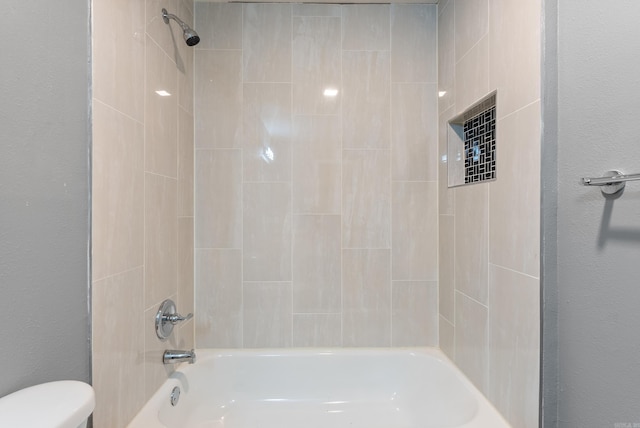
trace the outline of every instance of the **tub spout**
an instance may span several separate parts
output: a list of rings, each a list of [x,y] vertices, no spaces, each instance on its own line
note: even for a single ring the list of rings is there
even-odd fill
[[[193,349],[191,351],[177,350],[166,350],[163,355],[163,364],[174,364],[187,361],[189,364],[193,364],[196,360],[196,355]]]

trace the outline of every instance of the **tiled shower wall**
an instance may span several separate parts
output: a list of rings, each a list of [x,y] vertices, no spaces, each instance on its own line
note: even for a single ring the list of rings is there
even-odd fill
[[[160,11],[164,7],[191,23],[193,19],[193,1],[179,0],[94,0],[92,7],[93,46],[92,59],[93,70],[92,263],[93,384],[97,401],[93,419],[95,428],[124,427],[169,375],[161,360],[162,351],[169,347],[188,348],[193,345],[193,321],[181,326],[170,341],[162,343],[155,336],[153,319],[162,299],[173,298],[184,313],[193,311],[193,51],[183,43],[181,30],[174,22],[170,27],[163,23]],[[157,90],[165,90],[172,95],[160,97]]]
[[[437,186],[437,9],[435,5],[363,5],[229,4],[197,3],[195,27],[203,40],[196,48],[195,75],[195,184],[196,338],[198,347],[379,346],[438,345]],[[323,96],[325,88],[338,89],[337,97]]]
[[[514,427],[531,428],[538,426],[539,353],[540,185],[541,116],[540,93],[541,0],[441,0],[439,6],[439,90],[447,92],[439,101],[440,128],[439,153],[446,156],[446,122],[492,91],[497,89],[497,160],[496,181],[448,189],[446,163],[441,163],[439,175],[440,290],[439,301],[441,347],[492,402]]]

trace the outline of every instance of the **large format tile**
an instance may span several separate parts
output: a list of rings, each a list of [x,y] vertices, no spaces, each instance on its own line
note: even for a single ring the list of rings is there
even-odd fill
[[[340,114],[342,93],[341,81],[342,63],[342,53],[340,45],[341,19],[332,17],[293,17],[293,48],[292,71],[293,93],[293,108],[295,114]],[[334,89],[338,91],[336,96],[325,95],[325,89]]]
[[[327,314],[299,314],[293,313],[293,333],[292,346],[297,347],[338,347],[342,345],[341,313]]]
[[[490,245],[489,262],[537,277],[540,275],[540,181],[540,103],[535,103],[497,122],[498,155],[496,181],[490,184],[489,210],[490,226]]]
[[[294,219],[293,240],[293,311],[297,313],[336,313],[341,311],[341,225],[340,216],[334,215],[295,215]]]
[[[343,238],[343,248],[390,248],[391,242],[391,211],[390,154],[388,150],[346,150],[343,154],[343,200],[342,204]]]
[[[439,345],[440,349],[444,352],[447,357],[453,361],[455,361],[455,328],[445,317],[439,316]]]
[[[438,173],[439,203],[439,213],[443,215],[453,215],[455,204],[455,188],[448,188],[448,144],[447,140],[448,126],[448,121],[454,116],[454,108],[451,108],[439,115],[438,158],[439,158]]]
[[[459,292],[456,295],[455,346],[455,361],[457,365],[482,393],[488,395],[488,365],[489,361],[488,344],[488,310],[486,306],[482,305]]]
[[[287,183],[245,183],[243,195],[243,280],[248,281],[291,281],[291,231],[292,227],[291,210],[291,185]]]
[[[336,17],[340,18],[342,15],[342,6],[339,4],[334,4],[294,3],[292,6],[292,12],[293,16],[307,16],[322,17],[327,16],[332,17]]]
[[[488,39],[486,35],[460,60],[456,63],[455,70],[455,105],[457,112],[462,112],[481,99],[490,92],[489,81]]]
[[[291,33],[291,4],[243,4],[243,69],[245,82],[291,82],[291,73],[292,40]]]
[[[419,181],[436,181],[438,164],[437,157],[437,128],[438,108],[436,95],[437,87],[435,83],[424,84],[418,83],[411,83],[407,84],[392,84],[391,100],[392,174],[393,180]]]
[[[290,347],[292,338],[291,291],[291,282],[277,282],[261,283],[245,282],[243,286],[243,348],[265,348]]]
[[[437,184],[432,182],[393,182],[392,187],[392,280],[418,280],[437,281],[438,269],[437,264],[438,256],[438,224],[437,201]]]
[[[340,116],[325,116],[294,116],[292,143],[292,163],[293,213],[340,214],[341,210],[342,153],[341,146],[341,123]]]
[[[178,0],[144,0],[146,7],[146,31],[147,35],[156,42],[167,55],[173,54],[178,43],[183,43],[183,33],[181,28],[177,22],[171,19],[167,25],[162,18],[162,9],[165,8],[168,13],[179,14],[178,9]],[[193,25],[191,16],[180,16],[181,19],[191,26]]]
[[[243,89],[243,180],[248,181],[291,181],[291,85],[287,83],[245,83]]]
[[[490,369],[488,397],[513,427],[533,428],[538,426],[539,364],[540,316],[539,280],[516,272],[491,265],[490,288],[490,311],[489,326],[490,330],[489,357]]]
[[[409,5],[401,4],[393,4],[391,8],[391,49],[392,53],[391,76],[393,82],[437,82],[437,5],[431,5],[413,4]]]
[[[195,91],[197,95],[195,101],[195,147],[200,148],[241,148],[242,139],[242,50],[230,50],[228,51],[198,51],[195,60]]]
[[[195,2],[196,11],[195,16],[195,29],[200,36],[201,40],[195,49],[242,49],[242,4],[238,3],[227,3]]]
[[[342,11],[343,27],[344,31],[342,37],[342,49],[347,50],[369,50],[388,51],[390,48],[390,6],[383,4],[369,4],[367,5],[342,5]]]
[[[193,217],[194,213],[194,140],[193,117],[180,107],[178,110],[178,206],[178,216]]]
[[[194,232],[193,230],[194,222],[192,217],[183,217],[178,219],[178,261],[177,270],[178,282],[177,289],[179,304],[179,312],[185,314],[194,312]]]
[[[196,339],[197,346],[201,348],[237,348],[242,347],[242,259],[241,250],[213,250],[195,249],[195,279],[197,294],[195,305]]]
[[[455,66],[456,62],[455,49],[455,42],[454,11],[455,3],[451,1],[447,8],[443,6],[441,1],[437,7],[442,11],[438,19],[438,45],[437,49],[438,59],[438,90],[439,94],[438,98],[439,110],[441,113],[453,106],[455,99]],[[443,91],[444,93],[440,96]]]
[[[487,34],[489,25],[489,0],[455,0],[455,43],[456,61],[459,61],[481,38]]]
[[[451,323],[455,322],[455,300],[455,267],[454,263],[455,245],[454,238],[455,234],[454,227],[454,216],[441,215],[439,219],[439,313]]]
[[[144,219],[144,156],[144,133],[142,125],[128,117],[99,102],[93,102],[92,210],[92,276],[94,280],[125,271],[143,265]]]
[[[241,248],[242,238],[242,203],[241,150],[196,150],[195,193],[195,228],[196,232],[195,239],[196,248]]]
[[[390,55],[388,51],[343,51],[343,112],[343,148],[390,148]]]
[[[438,303],[437,298],[438,290],[436,281],[393,281],[392,286],[392,346],[438,346]]]

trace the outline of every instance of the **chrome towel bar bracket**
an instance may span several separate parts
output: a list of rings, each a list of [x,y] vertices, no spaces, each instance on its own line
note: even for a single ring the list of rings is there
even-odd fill
[[[626,182],[640,180],[640,174],[632,174],[626,175],[616,170],[612,170],[604,173],[604,177],[592,178],[582,178],[580,183],[586,186],[600,186],[602,193],[609,195],[620,192],[625,186]]]

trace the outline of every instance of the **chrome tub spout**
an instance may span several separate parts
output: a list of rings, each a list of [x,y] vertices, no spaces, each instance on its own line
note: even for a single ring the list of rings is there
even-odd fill
[[[177,350],[166,350],[163,355],[163,364],[176,364],[182,362],[187,362],[191,364],[195,363],[196,359],[196,355],[193,348],[191,351]]]

